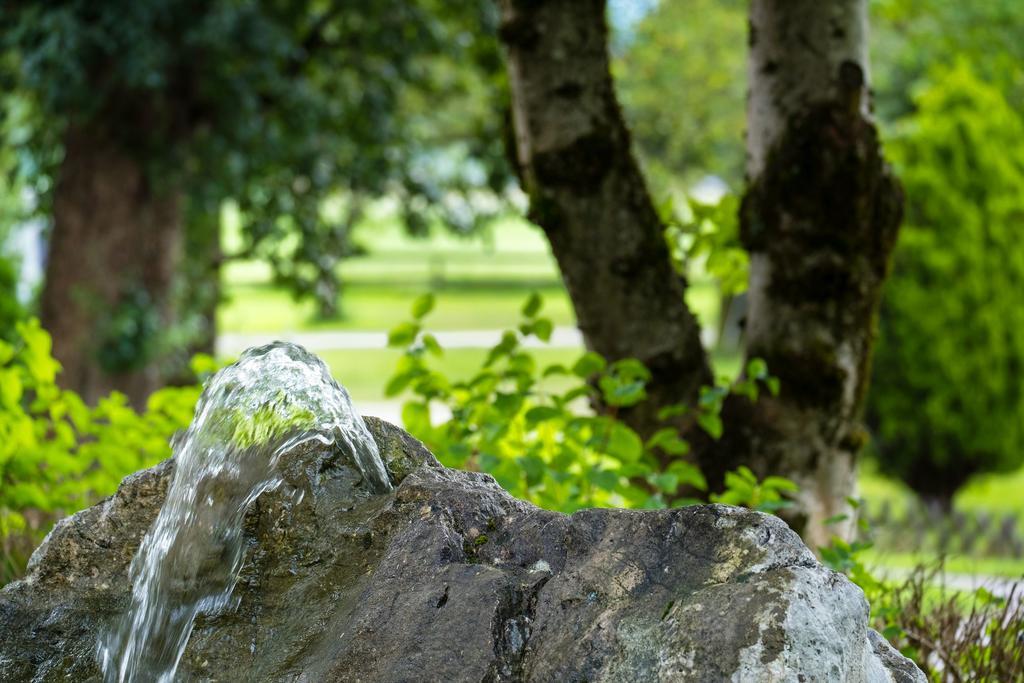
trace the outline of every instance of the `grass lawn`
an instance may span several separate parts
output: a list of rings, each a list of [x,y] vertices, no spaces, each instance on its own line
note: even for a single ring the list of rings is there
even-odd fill
[[[954,509],[969,515],[982,513],[999,518],[1009,515],[1015,515],[1020,525],[1024,526],[1024,468],[1008,473],[979,475],[970,480],[954,497]],[[860,493],[870,506],[878,505],[887,500],[894,516],[902,516],[916,500],[912,491],[904,484],[879,473],[876,465],[869,459],[862,463],[859,477]]]
[[[515,216],[498,221],[485,233],[468,239],[438,229],[428,240],[409,237],[382,207],[357,229],[356,240],[368,248],[368,255],[343,262],[341,269],[344,283],[341,303],[342,317],[331,320],[317,319],[312,301],[296,302],[286,289],[274,286],[268,264],[254,261],[229,263],[224,272],[225,303],[220,307],[218,323],[223,332],[258,332],[320,330],[385,330],[408,318],[411,300],[429,290],[438,295],[438,305],[426,323],[435,330],[468,329],[504,329],[518,324],[521,306],[531,292],[537,291],[545,297],[544,313],[557,325],[573,325],[575,320],[548,243],[538,229]],[[714,284],[698,280],[691,285],[686,298],[704,325],[716,325],[719,303]],[[236,221],[228,211],[224,222],[226,251],[236,251],[240,246]]]
[[[986,515],[1000,522],[1007,515],[1016,516],[1020,530],[1024,525],[1024,468],[1011,473],[995,475],[981,475],[971,480],[954,498],[954,509],[970,517]],[[869,511],[888,503],[894,517],[903,517],[911,505],[917,505],[912,491],[901,482],[882,476],[872,461],[868,460],[861,467],[859,479],[861,497],[865,500]],[[1015,578],[1024,578],[1024,558],[971,556],[952,554],[946,558],[946,571],[961,574],[977,574]],[[920,563],[929,564],[936,561],[935,554],[889,551],[873,548],[865,553],[866,563],[909,570]]]
[[[346,287],[342,300],[343,314],[339,319],[325,320],[316,318],[314,302],[308,301],[297,303],[286,290],[256,283],[228,286],[228,300],[219,311],[219,325],[223,332],[257,332],[323,330],[386,330],[410,318],[410,305],[415,298],[426,291],[434,291],[437,297],[436,307],[426,320],[427,326],[434,330],[501,329],[514,326],[520,319],[520,309],[530,293],[536,291],[544,297],[543,313],[557,325],[574,325],[574,316],[562,285],[533,286],[517,283],[507,283],[502,285],[448,286],[433,290],[427,285],[402,285],[352,284]]]
[[[522,305],[533,291],[544,297],[542,313],[558,326],[575,326],[575,318],[567,295],[561,283],[510,282],[447,283],[435,288],[426,283],[395,284],[391,285],[356,283],[347,285],[342,298],[343,314],[340,318],[326,320],[317,318],[314,303],[310,301],[297,302],[285,289],[262,283],[229,283],[225,286],[227,299],[219,310],[218,323],[222,332],[259,332],[325,330],[386,330],[408,319],[411,302],[423,292],[433,291],[437,298],[436,306],[425,322],[432,330],[509,329],[520,321]],[[705,282],[691,285],[686,299],[704,324],[714,324],[718,315],[718,298],[714,285]]]
[[[958,555],[950,555],[945,558],[944,568],[947,573],[956,574],[992,576],[1024,580],[1024,560],[1001,557],[982,557]],[[864,552],[862,558],[866,566],[910,570],[922,565],[928,567],[936,565],[937,559],[934,555],[919,553],[903,553],[887,552],[873,548]]]

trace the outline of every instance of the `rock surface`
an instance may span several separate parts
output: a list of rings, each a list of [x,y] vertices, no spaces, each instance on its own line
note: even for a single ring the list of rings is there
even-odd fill
[[[367,418],[397,489],[382,497],[368,494],[358,472],[330,449],[305,445],[286,457],[286,486],[260,496],[246,516],[247,553],[234,609],[198,620],[178,670],[178,680],[217,681],[867,681],[924,682],[924,675],[867,627],[868,607],[860,590],[841,576],[822,567],[792,531],[774,517],[723,505],[660,511],[585,510],[569,516],[538,509],[505,493],[489,476],[443,468],[419,443],[390,424]],[[0,681],[88,681],[102,678],[95,657],[97,637],[129,604],[128,564],[161,504],[174,463],[170,461],[128,477],[113,497],[60,523],[33,556],[27,578],[0,591]]]

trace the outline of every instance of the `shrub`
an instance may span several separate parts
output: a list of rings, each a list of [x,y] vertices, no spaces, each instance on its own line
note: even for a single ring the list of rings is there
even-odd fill
[[[0,252],[0,340],[11,340],[15,332],[15,326],[18,321],[24,318],[25,314],[24,308],[19,300],[17,295],[18,273],[15,262]]]
[[[825,565],[846,575],[863,590],[871,606],[871,624],[895,647],[917,664],[934,683],[960,683],[964,681],[991,683],[1022,680],[1024,676],[1024,603],[1021,599],[1024,583],[1017,583],[1010,588],[1008,595],[998,596],[983,587],[969,592],[946,587],[944,577],[944,560],[940,557],[929,565],[918,565],[907,577],[897,580],[880,579],[860,559],[862,552],[872,547],[872,529],[862,518],[858,523],[866,539],[850,543],[834,538],[830,546],[818,549]],[[851,501],[857,508],[859,501]]]
[[[114,393],[100,401],[94,409],[86,405],[74,392],[61,389],[55,384],[60,365],[52,358],[50,337],[35,319],[16,323],[13,342],[0,341],[0,554],[0,586],[21,573],[29,552],[57,518],[77,510],[113,492],[124,476],[170,456],[169,438],[190,422],[200,388],[196,386],[165,388],[150,396],[145,413],[136,414],[122,394]]]
[[[552,333],[552,321],[540,316],[541,298],[534,294],[523,307],[523,320],[516,330],[507,330],[473,377],[456,381],[431,368],[430,359],[445,353],[434,336],[423,331],[422,320],[433,307],[433,296],[427,295],[413,303],[413,320],[395,327],[390,334],[389,344],[406,349],[385,391],[388,396],[409,395],[401,410],[405,428],[429,447],[445,465],[488,472],[510,493],[547,508],[570,512],[584,507],[603,506],[654,508],[689,504],[706,495],[707,484],[699,469],[684,458],[690,447],[675,429],[667,426],[645,440],[617,417],[617,411],[644,400],[649,371],[636,359],[623,359],[610,363],[594,352],[585,352],[570,367],[556,364],[541,368],[524,344],[530,336],[546,342]],[[704,388],[693,418],[716,439],[722,432],[718,415],[724,398],[731,390],[755,399],[762,388],[777,392],[777,380],[769,376],[764,362],[754,359],[748,366],[745,379]],[[778,510],[791,483],[775,477],[759,483],[748,470],[731,473],[729,490],[722,493],[721,501],[766,510]],[[430,407],[442,406],[451,416],[434,425]],[[663,411],[665,422],[687,409],[677,405]],[[608,408],[599,415],[588,409],[596,402]]]
[[[998,91],[978,79],[967,65],[961,63],[934,74],[931,84],[916,97],[917,111],[901,125],[888,148],[906,188],[907,214],[880,312],[880,335],[875,354],[867,412],[881,469],[906,481],[915,490],[947,507],[954,492],[975,472],[1009,470],[1024,462],[1024,339],[1024,253],[1019,240],[1024,219],[1024,121]]]

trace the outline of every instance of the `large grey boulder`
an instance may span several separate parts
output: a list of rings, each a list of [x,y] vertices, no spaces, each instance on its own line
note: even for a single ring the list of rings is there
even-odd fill
[[[286,485],[262,495],[246,514],[248,547],[233,609],[199,618],[176,675],[187,681],[897,681],[924,681],[923,674],[868,628],[868,607],[860,590],[840,575],[822,567],[794,533],[775,517],[726,506],[704,506],[662,511],[585,510],[569,516],[542,510],[506,494],[489,476],[443,468],[419,443],[390,424],[367,418],[396,488],[390,495],[370,495],[356,469],[328,447],[305,445],[285,457]],[[0,591],[0,682],[100,680],[95,654],[98,634],[116,620],[129,603],[128,564],[162,503],[174,463],[170,461],[128,477],[114,496],[61,522],[34,554],[27,577]]]

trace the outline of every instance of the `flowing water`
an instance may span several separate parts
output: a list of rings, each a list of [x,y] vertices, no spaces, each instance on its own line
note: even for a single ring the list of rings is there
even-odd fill
[[[208,381],[189,429],[172,441],[175,469],[164,504],[131,563],[129,573],[133,588],[131,606],[119,623],[101,637],[96,651],[107,683],[131,681],[172,681],[197,615],[230,608],[243,557],[243,519],[246,509],[260,495],[281,485],[280,456],[305,442],[316,441],[348,452],[373,492],[384,492],[392,488],[376,446],[345,390],[332,379],[323,361],[298,346],[279,342],[246,351],[236,363],[220,371]]]

